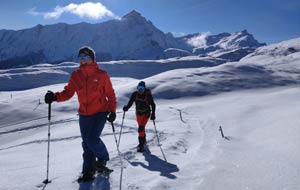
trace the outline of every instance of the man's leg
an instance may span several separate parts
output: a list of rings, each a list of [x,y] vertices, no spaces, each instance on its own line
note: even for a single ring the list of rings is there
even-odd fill
[[[105,125],[107,114],[108,113],[101,112],[94,115],[94,122],[93,126],[89,132],[87,136],[87,144],[90,150],[92,151],[99,161],[105,164],[109,159],[109,155],[106,147],[102,140],[101,141],[100,136]]]
[[[142,115],[136,115],[138,124],[139,125],[138,129],[138,133],[139,147],[142,148],[143,148],[146,142],[146,138],[145,127],[149,119],[150,115],[151,114],[144,114]]]
[[[90,172],[94,172],[94,167],[95,159],[96,159],[94,154],[90,148],[88,146],[88,140],[87,140],[89,132],[92,126],[92,120],[90,116],[86,116],[80,115],[79,118],[79,122],[81,135],[82,139],[83,157],[83,166],[82,173],[85,174]]]

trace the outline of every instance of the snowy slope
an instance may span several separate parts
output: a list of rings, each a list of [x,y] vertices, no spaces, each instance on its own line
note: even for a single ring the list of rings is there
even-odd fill
[[[126,167],[123,172],[122,189],[179,189],[223,189],[227,190],[236,189],[284,189],[295,190],[300,188],[299,178],[299,162],[300,154],[298,150],[300,143],[298,136],[299,131],[298,110],[295,104],[300,103],[298,99],[299,86],[227,93],[215,96],[188,98],[169,100],[157,99],[157,119],[156,123],[163,151],[168,162],[166,162],[157,144],[153,126],[150,121],[147,127],[148,145],[151,153],[141,154],[136,153],[135,148],[137,141],[137,128],[133,110],[126,113],[120,148],[123,160]],[[47,130],[47,106],[43,103],[33,112],[35,105],[47,89],[57,90],[62,89],[64,85],[58,85],[12,93],[14,98],[10,99],[10,93],[1,93],[1,100],[7,100],[0,103],[7,108],[0,113],[9,113],[9,117],[20,124],[7,127],[11,122],[1,120],[0,136],[1,190],[31,190],[45,178],[46,170]],[[52,183],[48,185],[46,189],[84,189],[85,185],[80,185],[71,182],[75,180],[81,169],[81,143],[76,112],[76,97],[70,101],[63,103],[54,103],[51,130],[50,177]],[[115,170],[108,179],[103,180],[97,179],[94,189],[118,189],[120,180],[120,165],[110,124],[105,126],[102,137],[108,148],[111,158],[109,165]],[[137,81],[125,79],[112,80],[118,94],[127,94],[121,89],[124,83],[136,83]],[[118,118],[115,124],[118,133],[120,128],[122,113],[118,108]],[[218,129],[221,124],[225,134],[231,141],[222,139]],[[182,111],[183,122],[181,121],[178,110]],[[120,100],[128,98],[118,96]],[[27,121],[35,118],[42,118],[37,120]],[[119,108],[125,102],[121,101]]]
[[[169,48],[163,51],[165,52],[161,53],[163,54],[159,56],[159,58],[164,59],[178,57],[184,57],[193,55],[192,53],[186,50],[179,49],[175,48]]]
[[[180,69],[168,71],[145,79],[145,81],[149,83],[155,94],[161,97],[169,99],[178,98],[186,96],[198,96],[218,94],[222,92],[226,92],[244,89],[265,88],[276,86],[282,86],[300,83],[300,65],[298,64],[300,61],[300,38],[295,39],[272,45],[260,48],[256,51],[238,62],[229,62],[217,66],[211,67]],[[273,52],[274,50],[278,51],[275,57]]]
[[[145,79],[154,90],[157,94],[166,94],[165,98],[175,98],[185,96],[196,96],[242,89],[277,86],[299,83],[299,67],[298,63],[300,58],[300,39],[296,38],[291,40],[259,48],[254,52],[238,62],[228,62],[224,64],[224,60],[204,57],[192,56],[160,60],[155,61],[151,60],[132,60],[105,62],[100,62],[99,66],[105,70],[113,77],[129,77],[138,79],[149,78]],[[42,64],[24,68],[3,70],[0,71],[0,78],[2,82],[0,90],[19,90],[32,88],[52,84],[68,82],[69,74],[78,67],[77,63],[67,63],[57,64],[59,65]],[[184,82],[185,85],[177,86],[175,84]],[[196,86],[196,88],[190,88],[190,86]],[[160,82],[163,77],[163,83]],[[31,79],[27,79],[29,75]]]
[[[285,41],[275,44],[273,44],[266,46],[258,48],[256,51],[251,54],[250,54],[243,59],[248,59],[252,57],[254,58],[259,56],[260,59],[262,55],[266,57],[269,56],[275,57],[286,56],[300,51],[300,43],[299,45],[300,38],[296,38],[294,39],[293,39]]]
[[[113,77],[130,77],[140,79],[148,77],[170,70],[181,68],[189,68],[208,67],[215,66],[221,64],[225,62],[225,60],[219,59],[214,59],[206,57],[203,58],[195,56],[190,57],[165,59],[166,60],[128,60],[105,62],[100,62],[99,67],[105,70]],[[40,64],[23,68],[19,68],[3,70],[0,70],[0,79],[2,82],[0,86],[0,90],[10,91],[13,90],[23,90],[42,86],[51,84],[64,83],[68,81],[70,73],[78,68],[78,63],[69,62],[65,62],[60,64],[55,65],[47,64]],[[31,79],[27,79],[29,75]]]
[[[120,148],[125,166],[122,178],[122,189],[165,190],[194,190],[203,189],[207,190],[258,189],[280,189],[296,190],[300,189],[299,178],[300,174],[299,129],[298,109],[300,88],[299,79],[300,39],[291,40],[260,49],[238,62],[233,62],[211,67],[178,69],[161,72],[153,76],[143,79],[152,90],[157,104],[157,117],[156,124],[163,151],[158,147],[153,124],[149,122],[146,129],[150,152],[143,154],[136,153],[135,148],[137,141],[137,129],[133,107],[125,116],[124,125]],[[65,83],[53,85],[20,91],[0,91],[0,98],[0,139],[0,178],[1,190],[32,190],[45,179],[46,171],[47,136],[47,105],[42,101],[46,90],[61,91]],[[50,178],[52,182],[45,189],[84,189],[87,184],[79,185],[73,182],[81,171],[82,154],[77,112],[78,103],[76,96],[67,102],[52,104],[50,170]],[[121,168],[111,127],[108,123],[103,132],[102,137],[107,146],[111,159],[108,165],[115,170],[109,178],[103,179],[99,176],[91,189],[119,189]],[[118,99],[117,119],[115,125],[118,134],[122,120],[122,106],[127,103],[130,94],[140,80],[136,78],[113,77],[112,80]],[[55,69],[50,65],[45,64],[36,67],[24,68],[24,72],[33,71],[26,76],[27,81],[34,80],[37,72],[44,72],[45,78],[39,81],[48,80]],[[72,63],[64,63],[60,69],[73,69],[77,66]],[[218,126],[222,126],[225,136],[230,140],[222,139]],[[279,49],[281,53],[275,55],[269,52]],[[117,62],[111,64],[121,64]],[[291,52],[292,47],[295,51]]]

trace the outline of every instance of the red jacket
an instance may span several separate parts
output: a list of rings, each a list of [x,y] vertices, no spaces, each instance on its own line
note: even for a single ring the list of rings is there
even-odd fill
[[[78,99],[80,105],[78,110],[79,114],[84,115],[92,115],[99,112],[116,112],[116,97],[111,83],[110,78],[106,71],[99,69],[98,65],[94,61],[94,63],[87,65],[81,65],[78,70],[74,71],[71,75],[71,77],[68,83],[65,87],[63,91],[55,93],[57,98],[57,102],[65,101],[69,99],[73,96],[76,91]]]

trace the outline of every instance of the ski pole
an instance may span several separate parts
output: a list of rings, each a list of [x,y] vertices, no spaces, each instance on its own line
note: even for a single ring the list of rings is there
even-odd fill
[[[120,155],[120,151],[118,145],[116,136],[115,132],[115,128],[113,122],[111,122],[113,132],[115,140],[115,141],[117,148],[118,154],[120,158],[120,163],[122,164],[122,160]],[[123,166],[124,165],[122,165],[122,166]]]
[[[123,125],[125,116],[125,110],[123,113],[122,123],[121,124],[121,128],[119,134],[119,141],[118,139],[117,147],[119,147],[121,138]]]
[[[120,185],[119,183],[120,188],[119,189],[121,190],[122,188],[122,183],[123,169],[123,164],[120,151],[118,145],[116,136],[115,131],[114,125],[112,121],[111,123],[113,132],[115,140],[116,145],[117,147],[118,155],[120,159],[121,168],[120,179]]]
[[[46,179],[42,182],[45,184],[51,183],[52,182],[48,179],[49,175],[49,165],[50,149],[50,133],[51,117],[51,103],[49,103],[48,106],[48,143],[47,158],[47,172]]]
[[[159,146],[165,161],[167,162],[167,160],[163,151],[161,145],[158,135],[158,133],[156,127],[155,120],[153,120],[153,123],[156,135],[158,143],[158,147]]]

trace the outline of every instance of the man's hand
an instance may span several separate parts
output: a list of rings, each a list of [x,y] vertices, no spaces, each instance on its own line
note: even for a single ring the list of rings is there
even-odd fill
[[[50,104],[54,101],[58,100],[57,99],[56,96],[52,91],[48,91],[45,95],[45,103]]]
[[[155,114],[156,113],[152,113],[150,119],[151,120],[155,120],[156,119]]]
[[[128,111],[130,109],[126,106],[124,106],[123,109],[124,112]]]
[[[116,117],[116,113],[114,112],[110,112],[107,118],[107,121],[111,122],[111,123],[115,121]]]

